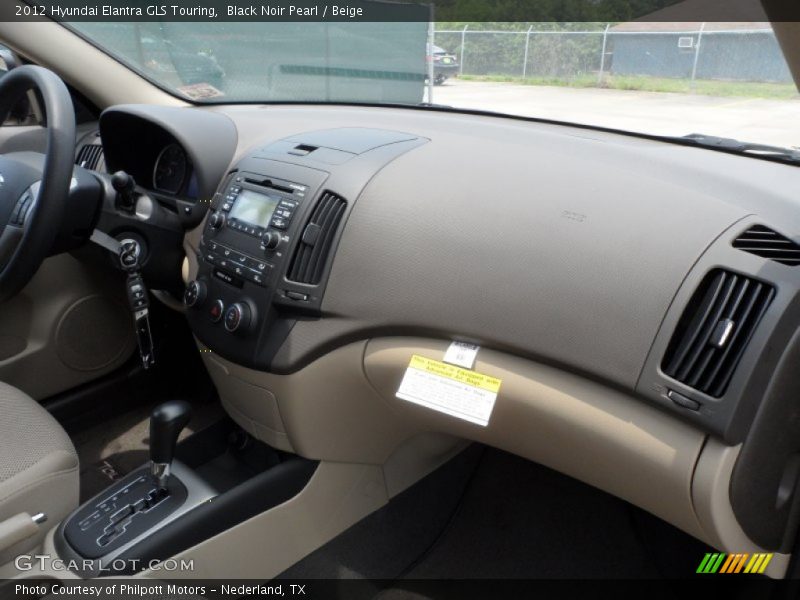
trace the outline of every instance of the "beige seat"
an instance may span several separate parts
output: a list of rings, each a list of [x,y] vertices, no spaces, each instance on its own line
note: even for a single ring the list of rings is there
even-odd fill
[[[48,530],[57,524],[78,505],[79,491],[78,459],[74,446],[62,427],[40,404],[21,391],[4,383],[0,383],[0,531],[8,531],[9,520],[21,513],[46,513],[47,521],[32,535],[8,547],[9,538],[0,539],[0,566],[17,556],[35,548]]]

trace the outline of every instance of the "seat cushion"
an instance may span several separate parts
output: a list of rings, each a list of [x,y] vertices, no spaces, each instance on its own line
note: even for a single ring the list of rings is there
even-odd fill
[[[41,541],[48,530],[57,524],[78,505],[79,491],[79,474],[77,453],[68,435],[55,419],[37,402],[20,390],[0,382],[0,522],[23,511],[32,515],[39,512],[45,513],[49,519],[41,527],[38,535],[23,541],[0,553],[0,565],[33,548]]]

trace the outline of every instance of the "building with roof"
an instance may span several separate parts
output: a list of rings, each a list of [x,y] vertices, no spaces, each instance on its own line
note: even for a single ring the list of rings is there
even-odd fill
[[[619,24],[609,30],[607,63],[611,73],[619,75],[641,75],[674,78],[691,78],[694,72],[697,79],[772,82],[791,82],[792,78],[769,22],[760,21],[704,22],[669,21],[635,21]]]

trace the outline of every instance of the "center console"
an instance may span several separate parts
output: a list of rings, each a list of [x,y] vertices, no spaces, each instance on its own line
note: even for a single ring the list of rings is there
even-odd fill
[[[343,128],[308,133],[278,141],[257,149],[239,161],[227,176],[215,197],[203,230],[197,256],[198,270],[195,279],[188,284],[184,297],[189,322],[197,339],[213,352],[238,364],[255,369],[268,370],[275,355],[298,318],[314,318],[322,315],[322,301],[334,253],[349,215],[363,188],[379,169],[403,153],[428,141],[416,136],[392,131],[356,128]]]
[[[245,163],[242,169],[230,175],[224,183],[203,230],[198,257],[199,270],[196,278],[186,288],[184,302],[189,308],[188,317],[195,334],[206,345],[222,355],[248,366],[262,365],[268,362],[272,349],[263,334],[280,321],[286,328],[290,323],[278,317],[281,304],[291,304],[287,309],[298,314],[311,311],[319,306],[318,291],[301,289],[295,284],[283,281],[295,239],[302,237],[301,225],[306,218],[311,202],[325,178],[324,173],[273,168],[269,172],[249,170]]]

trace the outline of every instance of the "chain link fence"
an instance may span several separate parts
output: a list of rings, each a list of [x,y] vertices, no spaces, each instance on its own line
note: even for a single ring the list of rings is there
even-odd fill
[[[693,31],[618,31],[611,27],[596,31],[537,31],[531,28],[526,31],[486,31],[470,30],[468,26],[460,30],[436,30],[434,43],[459,57],[459,75],[518,77],[568,82],[580,79],[595,80],[600,84],[605,76],[637,76],[674,79],[791,83],[792,78],[772,29],[715,30],[709,31],[703,26]]]

